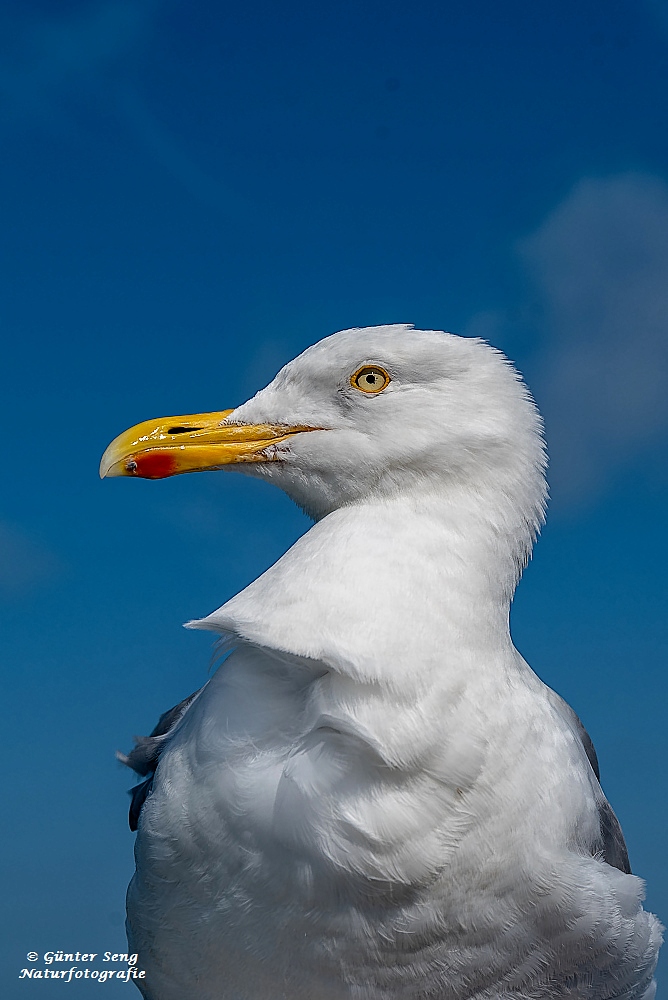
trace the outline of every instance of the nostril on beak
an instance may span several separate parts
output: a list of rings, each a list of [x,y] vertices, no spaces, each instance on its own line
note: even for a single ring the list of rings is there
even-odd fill
[[[193,427],[176,426],[168,428],[167,433],[172,434],[178,434],[197,431],[203,429],[200,427]]]

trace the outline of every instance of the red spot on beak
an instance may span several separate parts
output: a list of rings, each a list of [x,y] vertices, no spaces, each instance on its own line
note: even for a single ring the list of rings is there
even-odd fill
[[[135,467],[133,474],[138,477],[152,479],[159,479],[168,477],[176,472],[176,462],[169,454],[159,451],[150,451],[133,459],[133,463]]]

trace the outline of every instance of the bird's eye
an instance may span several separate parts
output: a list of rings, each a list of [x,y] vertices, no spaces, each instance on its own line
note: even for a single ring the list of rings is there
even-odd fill
[[[389,374],[382,367],[374,365],[368,365],[360,368],[352,375],[350,381],[352,386],[366,393],[375,394],[379,393],[385,389],[391,380]]]

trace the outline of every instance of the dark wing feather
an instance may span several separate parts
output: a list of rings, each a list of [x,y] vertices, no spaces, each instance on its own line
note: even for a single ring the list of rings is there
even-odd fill
[[[601,840],[598,850],[606,863],[627,874],[631,874],[631,870],[628,851],[620,824],[611,806],[602,792],[598,808]],[[566,720],[580,741],[594,773],[600,784],[600,773],[597,755],[593,743],[582,722],[571,706],[554,691],[550,691],[552,704]]]
[[[630,861],[626,844],[620,824],[614,812],[607,799],[603,798],[599,808],[599,816],[603,846],[603,858],[608,864],[627,874],[631,874]]]
[[[201,688],[172,708],[161,715],[150,735],[145,737],[135,737],[135,745],[128,755],[119,752],[115,755],[125,765],[146,779],[139,784],[130,789],[131,801],[129,812],[129,824],[132,831],[137,829],[141,809],[152,788],[154,774],[161,754],[170,738],[186,713],[203,689]]]
[[[129,812],[129,825],[132,832],[136,831],[138,827],[139,816],[143,805],[152,788],[153,780],[153,775],[152,775],[144,781],[130,789],[131,801]]]

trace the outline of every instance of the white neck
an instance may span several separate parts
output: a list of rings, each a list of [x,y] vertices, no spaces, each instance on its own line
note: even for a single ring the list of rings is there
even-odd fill
[[[452,667],[461,671],[461,658],[479,660],[481,650],[494,656],[510,648],[508,621],[510,600],[531,543],[531,526],[509,503],[500,505],[498,492],[488,497],[462,490],[461,496],[452,490],[447,498],[425,493],[406,495],[382,502],[354,504],[334,511],[311,528],[276,564],[227,604],[194,626],[228,633],[266,648],[313,659],[333,670],[366,682],[377,682],[405,690],[446,669],[453,656]],[[407,672],[407,664],[420,662],[420,676]]]

